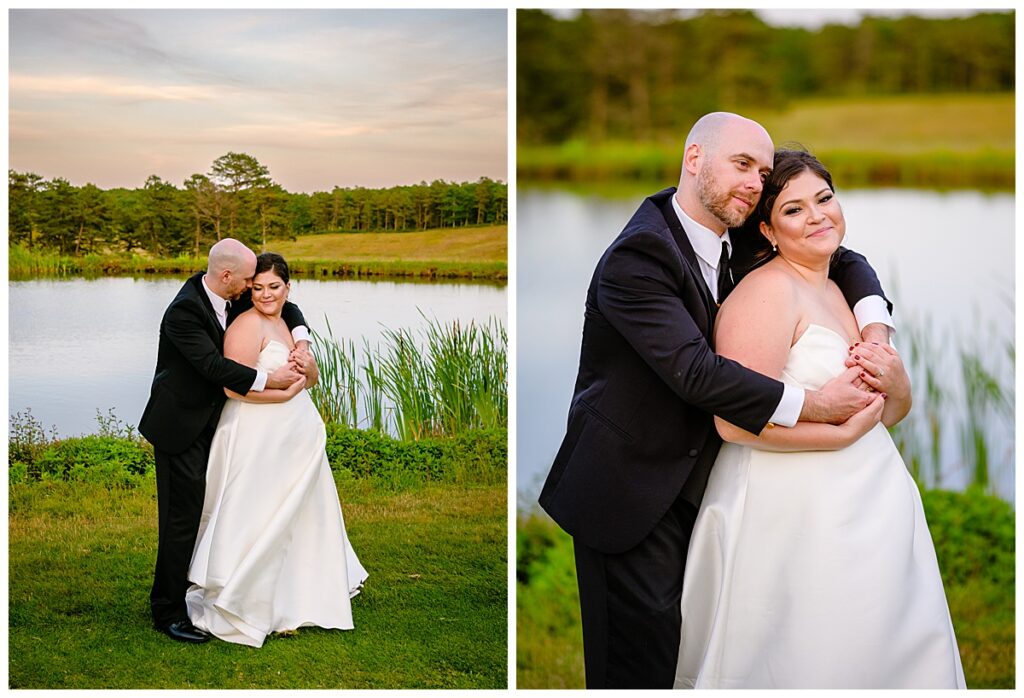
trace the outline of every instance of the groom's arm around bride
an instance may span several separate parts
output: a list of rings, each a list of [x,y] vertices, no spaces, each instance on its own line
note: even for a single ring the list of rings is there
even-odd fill
[[[841,423],[870,403],[870,395],[852,385],[856,369],[816,390],[805,392],[714,354],[713,328],[721,293],[719,274],[728,275],[730,251],[743,245],[729,230],[745,222],[761,194],[762,178],[772,167],[774,146],[762,126],[734,114],[710,114],[697,122],[687,139],[679,185],[648,197],[599,261],[587,292],[579,368],[565,434],[540,495],[540,504],[574,539],[588,687],[672,687],[679,640],[679,603],[688,542],[710,470],[722,442],[711,420],[713,413],[755,435],[770,425],[793,426],[800,418]],[[846,256],[841,262],[853,280],[848,293],[882,296],[876,276],[862,259]]]

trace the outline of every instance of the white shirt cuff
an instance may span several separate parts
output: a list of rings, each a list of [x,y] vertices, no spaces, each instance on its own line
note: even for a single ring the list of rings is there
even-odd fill
[[[784,391],[781,399],[777,407],[770,420],[773,423],[780,426],[792,427],[797,424],[803,405],[805,397],[805,390],[788,384],[784,384]]]
[[[250,390],[251,391],[261,392],[265,389],[268,378],[267,372],[257,369],[257,376]]]
[[[895,326],[890,315],[885,301],[881,296],[873,295],[864,298],[857,302],[853,308],[854,313],[858,326],[861,331],[868,325],[874,323],[880,323],[890,327],[890,337],[895,331]]]
[[[300,341],[306,341],[312,343],[307,326],[301,325],[293,329],[291,333],[293,339],[296,343]]]

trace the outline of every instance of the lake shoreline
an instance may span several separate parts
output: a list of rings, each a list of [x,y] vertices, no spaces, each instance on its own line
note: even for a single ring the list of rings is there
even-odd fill
[[[885,187],[963,189],[981,189],[987,191],[1013,191],[1015,186],[1015,157],[1013,152],[996,149],[969,151],[938,150],[906,153],[858,151],[847,149],[820,149],[815,153],[829,168],[835,180],[843,182],[846,187]],[[581,140],[557,144],[520,145],[517,152],[517,175],[520,186],[547,183],[603,183],[649,181],[675,182],[679,175],[679,143],[588,143]]]
[[[10,246],[8,273],[11,281],[45,278],[92,278],[108,276],[158,276],[192,274],[206,269],[206,257],[148,258],[135,256],[90,254],[78,256],[32,251],[20,246]],[[473,262],[417,260],[288,259],[291,274],[299,278],[352,279],[451,280],[477,280],[508,283],[507,262]]]

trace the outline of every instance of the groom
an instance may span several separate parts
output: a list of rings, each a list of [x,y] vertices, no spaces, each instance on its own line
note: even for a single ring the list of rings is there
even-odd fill
[[[157,480],[159,537],[156,567],[150,599],[154,626],[175,640],[193,643],[205,642],[210,636],[191,625],[184,600],[189,583],[187,575],[203,509],[207,461],[213,437],[226,397],[224,387],[240,394],[267,389],[284,389],[307,375],[315,380],[318,368],[307,350],[309,337],[302,314],[294,304],[286,304],[282,315],[301,348],[293,352],[293,361],[268,374],[225,358],[222,351],[225,328],[238,314],[252,307],[249,290],[256,267],[256,255],[239,241],[229,238],[217,242],[209,252],[207,272],[199,272],[187,281],[166,310],[161,321],[157,363],[150,397],[139,425],[139,432],[154,446]]]
[[[735,114],[713,113],[700,118],[687,137],[678,189],[671,187],[646,199],[598,263],[587,294],[579,371],[569,412],[567,431],[539,498],[541,506],[573,537],[583,625],[587,688],[672,688],[680,637],[680,599],[687,547],[711,466],[722,443],[711,420],[715,414],[756,435],[766,428],[793,426],[799,420],[841,423],[869,403],[871,396],[853,386],[856,367],[816,391],[804,391],[756,373],[713,353],[713,325],[719,304],[741,275],[739,260],[749,254],[752,241],[728,230],[742,224],[754,209],[773,162],[774,146],[763,126]],[[863,257],[844,250],[832,276],[854,309],[866,340],[888,341],[889,310],[874,272]]]

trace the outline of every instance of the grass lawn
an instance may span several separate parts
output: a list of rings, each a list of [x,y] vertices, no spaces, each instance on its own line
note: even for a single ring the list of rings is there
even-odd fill
[[[9,680],[11,688],[61,689],[142,688],[505,688],[507,676],[506,485],[487,486],[428,484],[400,492],[386,491],[365,480],[347,479],[339,489],[350,539],[370,574],[366,587],[353,601],[355,631],[300,629],[294,636],[271,636],[260,650],[213,640],[200,646],[176,643],[151,628],[148,600],[157,543],[155,482],[150,477],[145,487],[109,490],[100,484],[55,481],[10,485],[9,498]]]
[[[418,232],[396,233],[329,234],[301,236],[297,241],[274,241],[268,244],[268,249],[277,252],[289,260],[311,260],[380,261],[498,262],[506,263],[508,246],[508,226],[498,226],[434,229]]]

